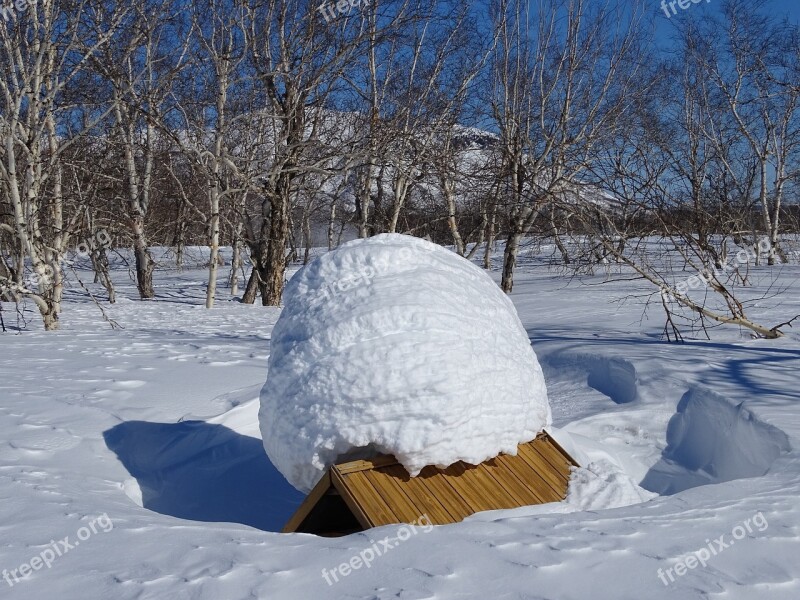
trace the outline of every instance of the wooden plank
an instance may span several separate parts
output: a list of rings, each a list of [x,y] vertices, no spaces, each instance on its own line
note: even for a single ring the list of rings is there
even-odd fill
[[[531,481],[531,485],[536,486],[537,493],[547,502],[556,501],[563,499],[566,488],[566,484],[554,471],[553,467],[538,453],[531,446],[531,444],[521,444],[518,449],[518,453],[517,457],[527,462],[535,474],[536,479]]]
[[[508,496],[520,506],[527,506],[538,502],[537,498],[528,487],[524,486],[513,474],[509,472],[508,467],[495,459],[490,459],[478,465],[478,469],[486,472],[487,476],[493,480],[498,488],[503,490]]]
[[[519,448],[519,456],[532,465],[537,474],[546,484],[550,490],[551,494],[548,499],[552,502],[554,497],[560,499],[566,489],[567,483],[557,471],[531,443]]]
[[[367,478],[383,499],[385,503],[400,520],[400,522],[410,523],[416,521],[425,511],[425,507],[417,507],[408,497],[404,490],[404,486],[400,487],[394,479],[381,469],[373,470],[359,473],[359,475]]]
[[[411,477],[401,465],[395,465],[380,469],[388,476],[388,483],[405,492],[410,502],[420,511],[418,517],[426,515],[432,524],[439,525],[454,523],[462,520],[450,514],[442,500],[434,493],[429,484],[424,482],[420,477]]]
[[[464,477],[466,470],[462,463],[456,463],[442,471],[443,481],[467,504],[470,515],[482,510],[488,510],[491,505],[485,494],[481,492],[480,487],[476,486],[475,482],[472,477]]]
[[[458,522],[478,511],[522,506],[562,500],[566,495],[571,466],[577,466],[577,462],[547,433],[543,432],[535,440],[519,446],[517,456],[502,455],[476,466],[459,462],[445,469],[426,467],[416,478],[411,478],[393,456],[382,455],[372,459],[352,461],[334,467],[325,474],[284,527],[283,532],[295,532],[333,485],[363,528],[393,523],[413,522],[425,514],[434,525]]]
[[[546,442],[534,444],[534,448],[545,457],[545,458],[567,482],[570,478],[572,463],[560,450],[556,448],[551,438],[547,437]]]
[[[343,476],[343,481],[352,495],[356,498],[363,509],[369,516],[371,521],[377,526],[396,523],[401,523],[405,521],[402,515],[397,513],[395,503],[390,504],[385,500],[371,482],[370,473],[359,471]]]
[[[345,475],[355,472],[375,469],[391,465],[399,464],[396,458],[390,455],[382,455],[370,459],[353,461],[336,465],[336,467],[340,474]]]
[[[286,533],[295,532],[309,514],[314,507],[331,487],[331,480],[330,473],[328,470],[311,491],[294,514],[284,526],[281,532]]]
[[[567,459],[549,443],[549,438],[542,441],[537,440],[536,442],[529,445],[532,450],[542,456],[545,461],[550,465],[553,473],[558,476],[566,487],[570,478],[570,471],[571,465]]]
[[[559,451],[572,466],[578,467],[580,466],[574,458],[559,444],[555,438],[546,432],[543,432],[549,441],[552,446]]]
[[[417,477],[435,497],[439,499],[446,510],[457,523],[474,513],[475,511],[453,486],[448,482],[448,478],[440,469],[430,466],[423,469]]]
[[[331,483],[339,492],[341,496],[362,527],[366,529],[376,526],[374,522],[351,492],[347,484],[339,473],[336,467],[332,467],[330,472],[331,474]]]
[[[504,489],[498,486],[487,472],[479,466],[468,465],[462,462],[458,462],[445,469],[446,481],[468,502],[473,513],[485,510],[492,510],[504,508],[512,508],[520,506]]]
[[[566,484],[560,479],[556,473],[552,472],[552,467],[541,456],[536,453],[529,447],[520,448],[517,456],[514,460],[519,464],[517,471],[522,475],[526,467],[530,469],[528,479],[528,484],[535,490],[543,502],[551,502],[563,500],[563,494],[566,489]]]
[[[542,486],[545,486],[549,491],[549,486],[538,475],[532,467],[520,457],[513,457],[506,455],[501,455],[492,460],[505,469],[509,476],[514,477],[527,492],[526,500],[528,505],[538,504],[547,502],[550,495],[542,491]]]

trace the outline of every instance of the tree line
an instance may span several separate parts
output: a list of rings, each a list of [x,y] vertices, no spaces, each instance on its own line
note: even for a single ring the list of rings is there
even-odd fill
[[[584,271],[609,262],[627,267],[659,290],[669,319],[679,307],[706,320],[739,324],[771,338],[781,331],[749,321],[735,291],[749,282],[741,269],[705,279],[719,302],[714,306],[676,289],[676,271],[717,272],[732,248],[754,248],[754,258],[772,266],[789,260],[783,236],[797,230],[797,192],[800,179],[800,38],[797,27],[759,1],[727,0],[719,12],[689,11],[672,20],[669,44],[655,29],[663,15],[644,0],[541,0],[377,0],[324,13],[310,0],[144,0],[135,3],[98,0],[40,0],[11,15],[0,28],[0,292],[7,302],[34,301],[46,329],[57,329],[69,258],[76,246],[101,234],[132,250],[139,297],[155,298],[153,246],[170,246],[180,267],[187,245],[208,246],[207,308],[215,306],[222,245],[233,249],[227,288],[245,302],[279,306],[288,264],[309,259],[309,248],[321,240],[331,249],[349,237],[398,232],[427,237],[473,259],[480,253],[487,269],[495,247],[503,247],[502,288],[510,293],[521,250],[529,239],[553,241],[561,266]],[[106,244],[88,244],[97,279],[114,301]],[[657,239],[684,258],[679,269],[643,250],[643,240]]]

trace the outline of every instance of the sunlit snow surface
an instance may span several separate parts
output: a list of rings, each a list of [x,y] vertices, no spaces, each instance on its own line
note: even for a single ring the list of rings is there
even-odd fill
[[[329,466],[345,458],[364,458],[379,452],[394,455],[413,476],[427,465],[448,466],[460,460],[476,465],[503,452],[516,453],[517,446],[534,438],[552,420],[542,371],[512,302],[482,269],[445,248],[420,239],[395,233],[350,242],[316,259],[292,278],[284,295],[285,307],[272,333],[269,374],[261,395],[261,430],[268,457],[296,488],[309,492]]]
[[[0,579],[4,598],[124,599],[145,598],[209,599],[483,599],[800,598],[800,500],[800,338],[792,331],[779,341],[755,340],[733,328],[714,331],[714,340],[672,345],[660,340],[663,318],[653,306],[643,319],[639,302],[611,302],[647,289],[629,281],[599,286],[602,275],[569,283],[524,255],[512,297],[544,370],[557,436],[581,462],[568,502],[479,514],[463,523],[420,532],[329,586],[323,575],[400,530],[392,526],[339,539],[275,533],[302,499],[266,459],[257,425],[258,395],[266,376],[270,333],[280,311],[224,301],[210,313],[202,307],[203,257],[197,256],[198,269],[156,272],[157,302],[121,302],[108,313],[126,329],[112,331],[78,291],[69,291],[61,332],[46,335],[36,329],[0,338],[0,569],[17,570],[59,539],[76,541],[79,530],[106,513],[115,526],[92,536],[12,587]],[[800,313],[796,266],[782,268],[780,283],[790,288],[779,297],[748,307],[753,318],[775,324],[776,304],[782,316]],[[720,538],[727,546],[702,564],[676,575],[678,561]],[[136,297],[125,266],[113,272],[123,298]],[[754,296],[766,289],[753,269]],[[658,572],[672,568],[673,581],[662,582]],[[4,305],[6,325],[15,324],[9,305]],[[737,530],[747,522],[769,525]]]

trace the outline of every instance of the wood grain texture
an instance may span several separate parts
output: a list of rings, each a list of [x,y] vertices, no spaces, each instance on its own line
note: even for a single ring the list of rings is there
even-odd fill
[[[563,500],[566,496],[571,467],[578,464],[544,431],[535,440],[519,445],[517,456],[501,455],[476,466],[458,462],[446,468],[427,467],[416,477],[411,477],[393,456],[380,456],[373,459],[353,461],[331,467],[329,485],[315,488],[283,531],[295,531],[313,506],[331,485],[336,488],[357,519],[365,528],[396,523],[412,523],[425,516],[431,524],[441,525],[458,522],[470,515],[480,511],[512,508]]]

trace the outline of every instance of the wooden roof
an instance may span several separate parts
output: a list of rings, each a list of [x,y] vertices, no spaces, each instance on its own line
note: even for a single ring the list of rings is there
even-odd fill
[[[517,456],[501,455],[478,465],[459,462],[444,469],[429,466],[413,479],[392,455],[334,465],[328,470],[284,528],[284,532],[305,532],[326,535],[340,535],[378,526],[396,523],[413,523],[425,515],[432,524],[438,525],[458,522],[479,511],[511,508],[560,501],[565,498],[570,474],[570,467],[578,464],[544,431],[535,440],[519,445]]]

